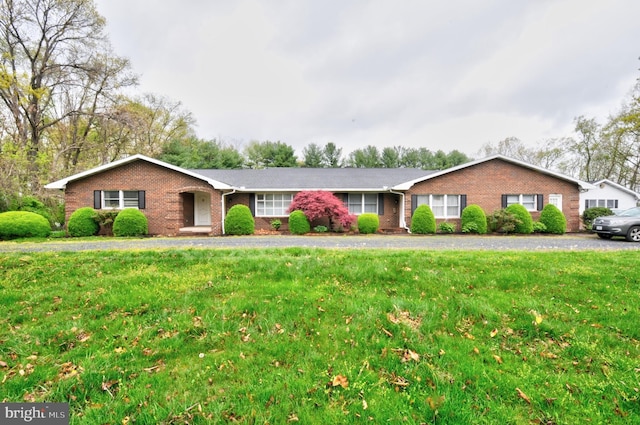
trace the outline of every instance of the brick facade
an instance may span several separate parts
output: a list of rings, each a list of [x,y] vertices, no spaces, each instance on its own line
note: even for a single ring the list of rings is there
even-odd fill
[[[93,194],[95,190],[145,190],[146,208],[141,210],[148,219],[149,229],[149,234],[156,235],[177,235],[184,222],[183,209],[180,193],[191,192],[201,192],[210,194],[211,226],[211,235],[222,235],[221,196],[221,191],[215,190],[207,182],[154,164],[139,160],[80,179],[69,182],[65,190],[65,210],[67,223],[72,212],[81,207],[94,207]]]
[[[478,204],[488,215],[502,207],[502,195],[542,194],[545,206],[549,201],[549,194],[562,195],[562,211],[567,219],[567,231],[576,232],[580,230],[579,208],[580,204],[578,183],[510,162],[500,158],[495,158],[436,176],[414,184],[404,195],[388,192],[380,194],[384,211],[380,216],[380,230],[399,229],[401,213],[405,216],[406,225],[410,226],[412,211],[411,195],[466,195],[466,205]],[[222,219],[223,192],[214,188],[206,181],[155,163],[143,160],[134,160],[96,173],[70,180],[65,187],[66,215],[67,222],[72,212],[81,207],[94,206],[94,191],[117,190],[145,191],[146,206],[142,211],[148,219],[150,235],[177,235],[184,225],[184,193],[207,193],[210,199],[211,227],[210,235],[223,235]],[[251,205],[252,194],[244,192],[230,192],[223,197],[227,210],[237,204]],[[281,230],[288,230],[288,217],[255,217],[255,223],[258,230],[271,230],[271,221],[277,218],[282,222]],[[539,220],[539,211],[531,211],[533,219]],[[460,231],[460,219],[447,219],[457,225]],[[335,193],[339,198],[344,199],[345,193]],[[329,223],[315,222],[311,226]]]
[[[548,203],[550,194],[562,194],[562,211],[567,220],[567,232],[576,232],[580,230],[579,209],[579,189],[577,184],[531,169],[520,166],[500,159],[493,159],[415,184],[406,194],[405,201],[405,216],[409,226],[411,215],[411,195],[444,194],[467,195],[467,205],[478,204],[488,216],[495,211],[502,208],[501,199],[504,194],[544,194],[544,206]],[[532,210],[531,215],[534,220],[538,220],[540,212]],[[447,221],[454,223],[460,228],[460,219],[448,219]],[[437,220],[438,224],[445,220]]]

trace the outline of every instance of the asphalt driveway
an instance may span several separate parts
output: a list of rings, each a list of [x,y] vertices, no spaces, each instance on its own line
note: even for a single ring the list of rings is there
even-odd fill
[[[305,247],[340,249],[409,249],[434,250],[484,250],[511,251],[515,250],[540,251],[560,250],[567,251],[596,250],[640,250],[640,243],[631,243],[623,239],[603,240],[592,234],[570,234],[558,236],[538,235],[405,235],[307,235],[303,236],[285,235],[203,237],[152,237],[136,239],[105,238],[88,241],[79,241],[71,239],[55,240],[40,243],[24,242],[19,243],[10,241],[0,242],[0,252],[35,252],[101,250],[136,249],[186,249],[249,248]]]

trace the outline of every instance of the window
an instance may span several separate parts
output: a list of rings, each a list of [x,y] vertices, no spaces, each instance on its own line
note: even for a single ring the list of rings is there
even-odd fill
[[[585,207],[587,208],[600,207],[605,207],[610,209],[614,209],[618,208],[618,200],[608,199],[589,199],[585,201]]]
[[[271,217],[280,217],[288,215],[287,211],[293,199],[293,194],[281,193],[271,193],[267,194],[256,194],[256,216]]]
[[[544,195],[528,194],[521,194],[517,195],[503,195],[503,209],[513,204],[518,204],[522,205],[529,211],[534,211],[541,210],[542,196]]]
[[[562,195],[560,194],[550,194],[549,197],[549,204],[553,205],[559,209],[561,212],[562,210]]]
[[[94,191],[94,209],[115,209],[134,208],[145,209],[145,191],[113,190],[106,190],[104,191]]]
[[[348,209],[350,214],[358,215],[364,213],[378,213],[378,194],[374,193],[349,193],[348,196],[347,203]]]
[[[431,208],[436,218],[459,218],[461,209],[461,195],[452,195],[454,194],[442,195],[431,194],[429,195],[415,195],[414,208],[420,205],[426,204]]]

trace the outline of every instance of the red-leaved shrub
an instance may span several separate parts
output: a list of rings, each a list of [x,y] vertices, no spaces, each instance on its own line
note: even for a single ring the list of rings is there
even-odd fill
[[[327,191],[301,191],[295,195],[290,206],[288,211],[302,210],[310,222],[322,218],[328,218],[331,230],[335,224],[339,224],[344,230],[349,230],[357,218],[349,213],[348,209],[341,200],[332,193]]]

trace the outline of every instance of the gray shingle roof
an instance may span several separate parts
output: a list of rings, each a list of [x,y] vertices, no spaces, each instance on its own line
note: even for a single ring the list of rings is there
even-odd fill
[[[344,191],[380,191],[387,190],[398,184],[428,176],[432,171],[410,168],[387,169],[383,168],[374,169],[362,168],[272,168],[268,169],[248,169],[232,170],[210,169],[188,170],[192,172],[246,191],[284,191],[315,190]]]

